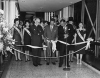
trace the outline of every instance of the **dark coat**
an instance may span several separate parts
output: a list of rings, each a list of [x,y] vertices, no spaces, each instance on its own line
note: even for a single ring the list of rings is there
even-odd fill
[[[31,40],[31,45],[36,46],[42,47],[42,40],[43,30],[41,26],[39,25],[36,27],[35,25],[31,25],[33,26],[30,26]]]
[[[55,40],[58,36],[58,27],[56,26],[53,27],[52,32],[50,29],[50,25],[48,26],[46,26],[44,30],[44,37],[49,39],[50,40]]]

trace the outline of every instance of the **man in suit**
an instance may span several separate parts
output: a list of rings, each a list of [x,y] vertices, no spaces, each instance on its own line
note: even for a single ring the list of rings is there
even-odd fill
[[[63,18],[60,22],[60,26],[58,28],[58,40],[60,40],[66,42],[67,34],[67,29],[66,22]],[[58,44],[59,48],[59,54],[60,56],[64,56],[66,53],[66,45],[59,42],[59,46]],[[60,57],[59,60],[59,67],[62,67],[63,62],[63,58],[65,57]]]
[[[67,28],[68,30],[68,34],[67,41],[69,44],[73,44],[72,43],[73,38],[74,40],[75,28],[73,24],[73,17],[69,17],[68,22]],[[68,46],[67,47],[67,53],[68,55],[70,50],[71,52],[74,48],[74,46],[70,45]],[[69,62],[69,56],[67,56],[67,67],[70,67]],[[65,60],[65,62],[66,62],[66,61]]]
[[[43,30],[41,26],[40,25],[40,19],[38,18],[36,18],[34,25],[30,26],[31,40],[31,45],[34,46],[42,47],[42,40]],[[33,56],[39,56],[37,57],[33,57],[33,65],[36,66],[41,65],[40,62],[40,58],[39,58],[41,55],[41,49],[37,49],[33,48],[32,51]]]
[[[47,48],[47,57],[51,57],[55,57],[55,51],[53,54],[52,49],[52,45],[51,40],[55,40],[54,41],[57,39],[58,35],[58,27],[54,25],[55,22],[54,21],[56,20],[52,19],[51,18],[50,25],[46,26],[44,32],[44,36],[46,40],[46,43],[48,47]],[[52,59],[51,61],[53,62],[51,63],[55,65],[56,64],[55,61],[57,61],[53,58]],[[50,58],[48,58],[47,60],[47,64],[48,66],[50,62]]]

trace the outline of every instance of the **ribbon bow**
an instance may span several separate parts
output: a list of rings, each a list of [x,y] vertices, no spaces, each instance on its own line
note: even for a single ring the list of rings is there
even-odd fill
[[[89,47],[90,49],[90,42],[94,40],[92,38],[88,38],[87,40],[87,44],[85,49],[86,51]]]
[[[56,42],[58,41],[55,41],[51,40],[52,46],[52,52],[54,53],[56,50]]]

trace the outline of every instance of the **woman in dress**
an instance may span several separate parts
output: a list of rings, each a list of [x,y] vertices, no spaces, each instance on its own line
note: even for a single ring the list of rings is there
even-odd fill
[[[31,43],[31,34],[29,29],[30,25],[29,21],[27,19],[25,22],[25,28],[23,30],[24,41],[24,45],[30,45]],[[30,48],[30,47],[25,46],[25,48],[24,49],[26,54],[29,54]],[[30,55],[25,55],[26,59],[26,63],[28,61],[30,61],[29,56]]]
[[[86,35],[86,31],[82,22],[79,23],[79,28],[77,29],[77,33],[75,35],[75,43],[84,42],[85,40]],[[85,55],[85,48],[81,50],[76,53],[77,59],[77,64],[82,64],[82,58],[84,53]],[[78,50],[84,47],[86,44],[80,44],[82,45],[77,45],[76,48],[76,50]]]
[[[17,17],[14,21],[13,34],[13,40],[14,38],[16,42],[15,43],[15,49],[20,50],[21,50],[21,47],[17,45],[21,45],[22,43],[22,39],[21,28],[19,26],[19,19]],[[16,62],[18,60],[22,61],[21,60],[20,53],[16,51],[14,51],[15,55]]]

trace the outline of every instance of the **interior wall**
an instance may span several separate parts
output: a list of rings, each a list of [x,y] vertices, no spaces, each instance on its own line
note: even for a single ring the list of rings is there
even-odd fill
[[[44,17],[44,12],[36,12],[36,17],[38,17],[42,20],[46,19]]]
[[[80,21],[81,23],[81,17],[82,5],[82,1],[79,2],[74,4],[74,23],[78,29],[78,25]]]

